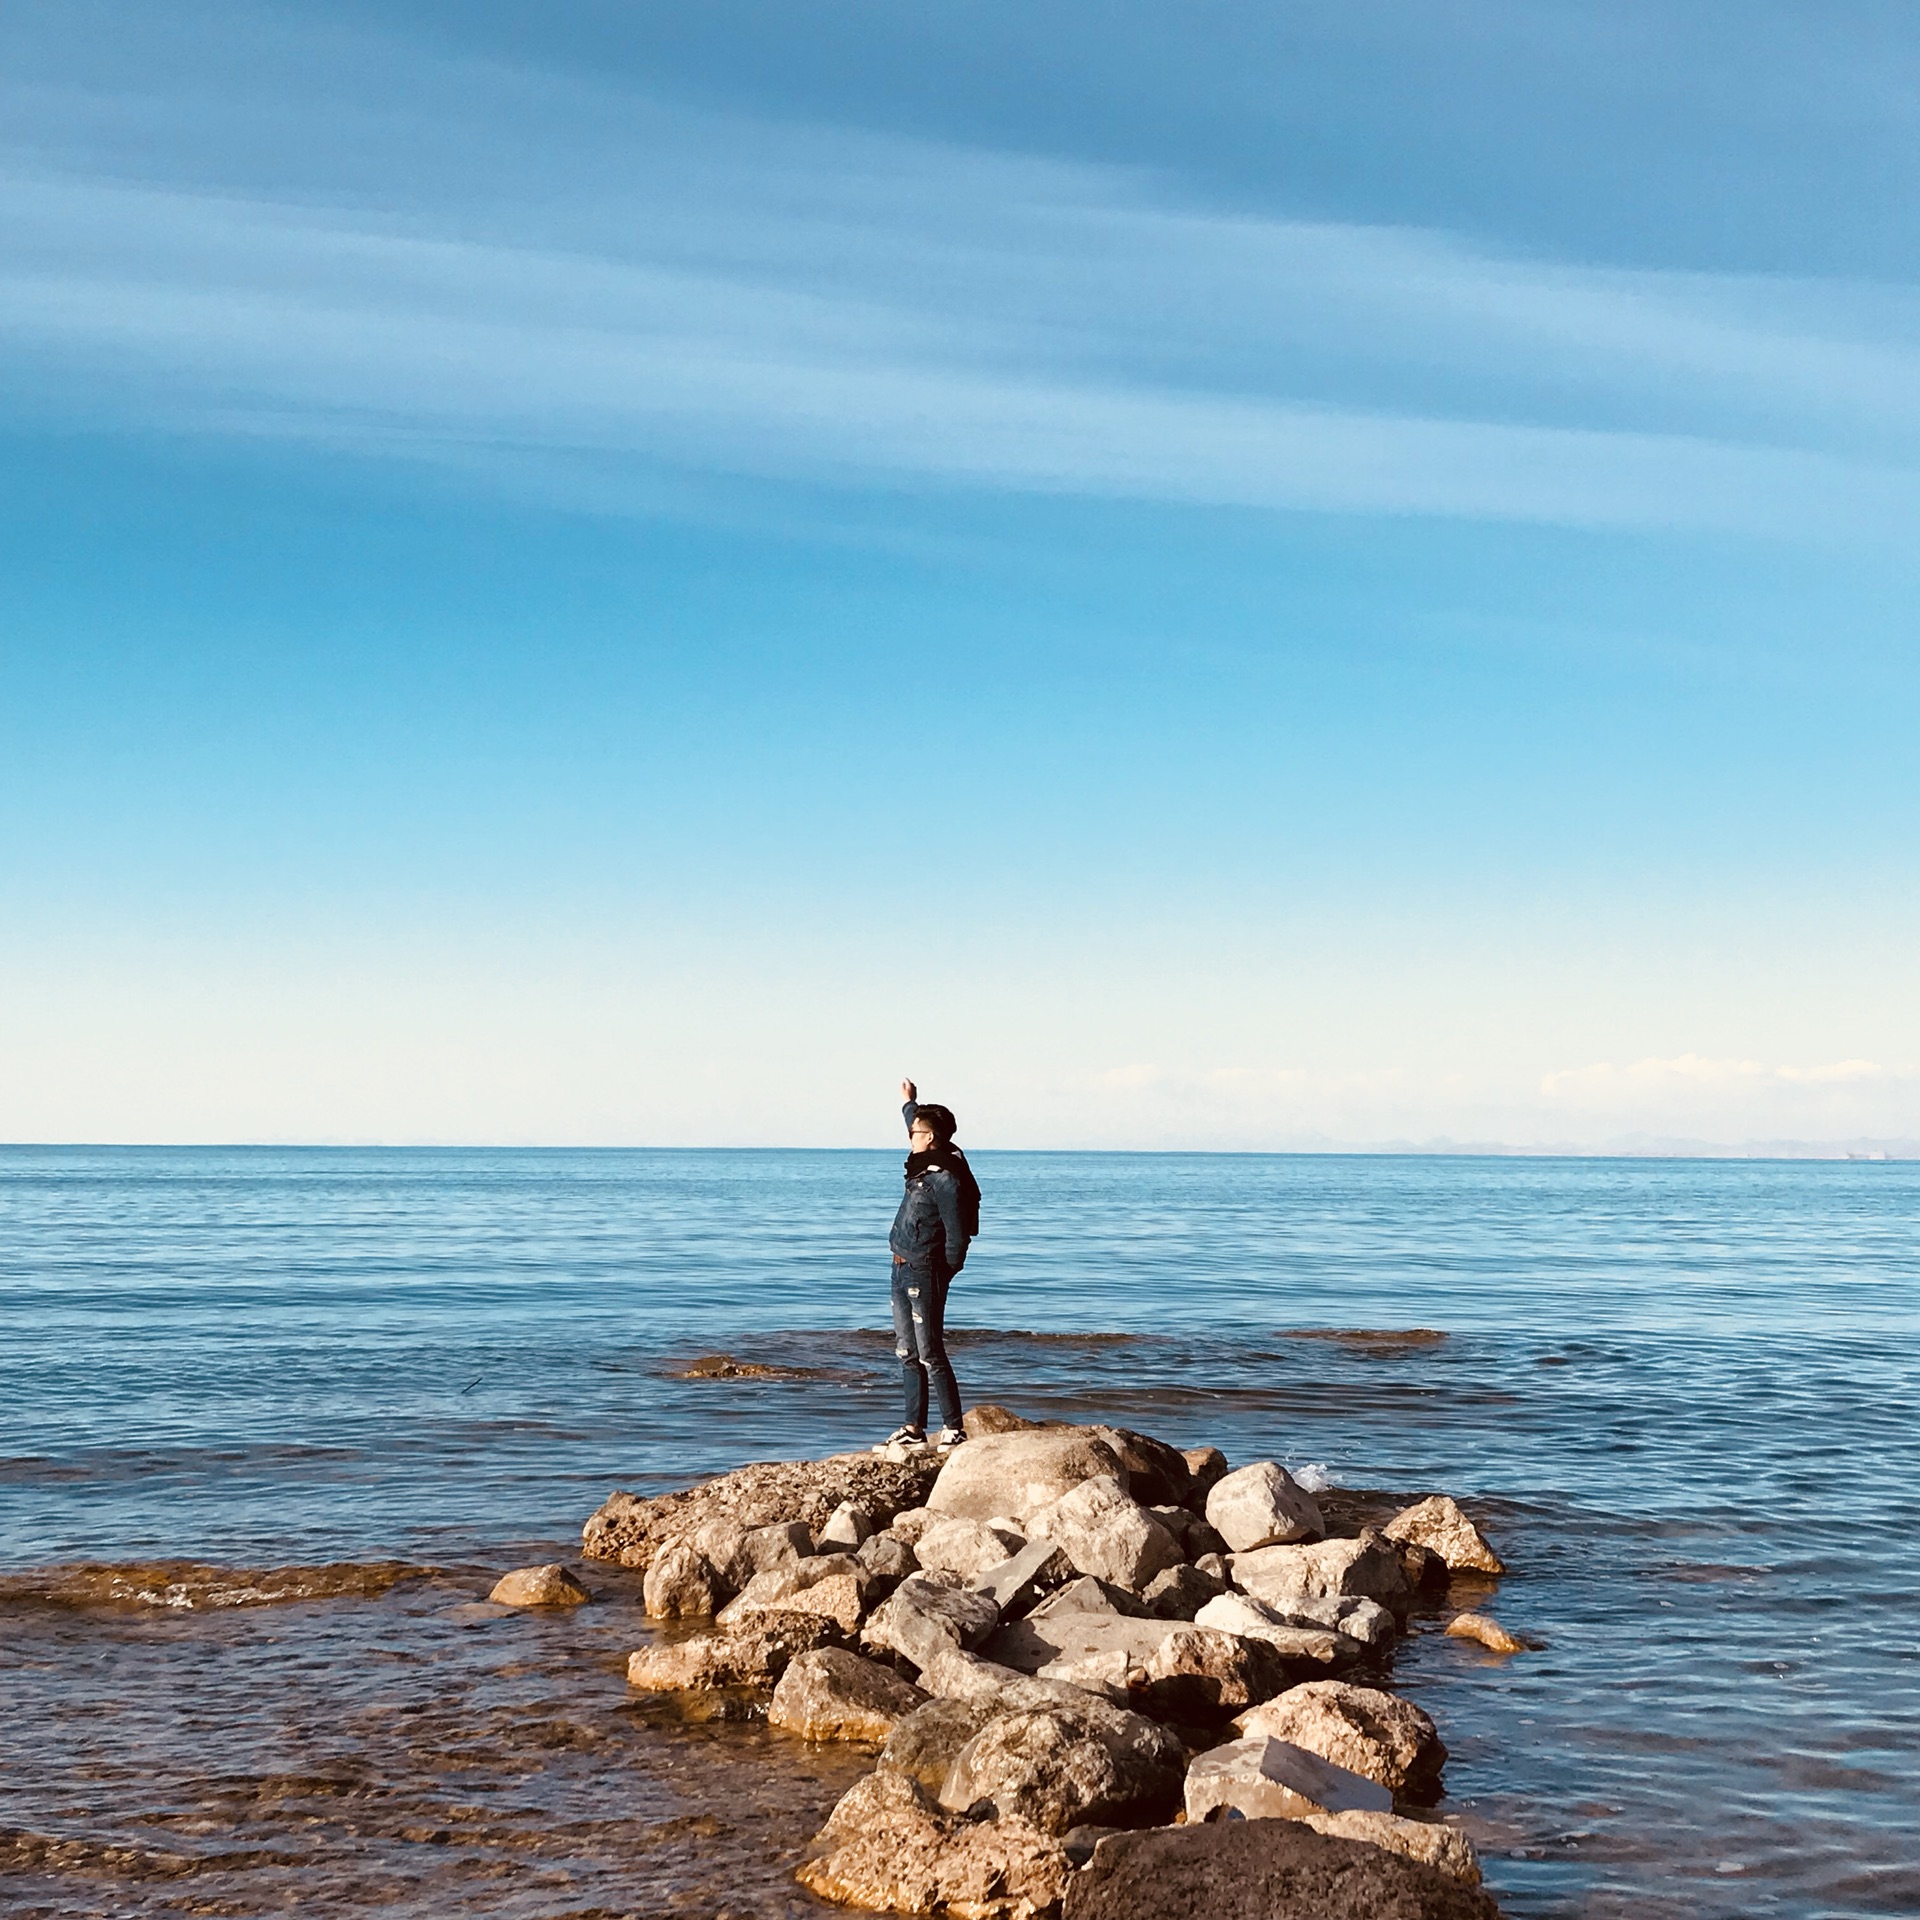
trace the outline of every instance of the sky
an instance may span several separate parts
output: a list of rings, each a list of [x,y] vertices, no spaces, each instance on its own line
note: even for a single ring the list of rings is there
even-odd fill
[[[1892,1],[1348,0],[1348,4],[647,5],[611,0],[12,0],[0,17],[0,1141],[891,1146],[902,1074],[958,1110],[970,1145],[1192,1149],[1920,1147],[1920,646],[1920,19]]]

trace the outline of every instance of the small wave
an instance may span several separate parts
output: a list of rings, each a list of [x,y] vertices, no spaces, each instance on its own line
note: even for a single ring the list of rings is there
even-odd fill
[[[129,1563],[75,1563],[22,1574],[0,1575],[0,1601],[77,1608],[100,1606],[144,1607],[181,1611],[215,1610],[334,1598],[378,1598],[403,1581],[433,1577],[440,1569],[402,1562],[344,1562],[265,1569],[230,1568],[189,1562],[166,1561]]]

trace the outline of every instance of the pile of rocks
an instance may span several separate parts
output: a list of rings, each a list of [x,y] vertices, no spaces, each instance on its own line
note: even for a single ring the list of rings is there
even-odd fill
[[[1157,1909],[1118,1864],[1131,1859],[1148,1882],[1207,1869],[1197,1856],[1247,1820],[1275,1830],[1251,1845],[1269,1865],[1242,1884],[1315,1886],[1347,1865],[1380,1894],[1366,1911],[1412,1919],[1494,1914],[1466,1839],[1419,1812],[1439,1797],[1445,1749],[1429,1716],[1377,1684],[1417,1594],[1461,1574],[1503,1570],[1485,1539],[1452,1501],[1438,1496],[1342,1537],[1310,1494],[1272,1460],[1233,1470],[1215,1448],[1184,1452],[1128,1428],[1032,1426],[999,1409],[976,1409],[967,1443],[947,1457],[914,1450],[752,1466],[691,1491],[648,1501],[618,1494],[586,1524],[587,1554],[643,1569],[647,1612],[664,1620],[714,1616],[710,1629],[661,1638],[630,1656],[628,1682],[699,1715],[764,1711],[770,1725],[806,1738],[861,1741],[878,1749],[876,1768],[837,1805],[799,1877],[817,1893],[846,1905],[997,1920]],[[1260,1904],[1263,1920],[1332,1910],[1322,1904]],[[1216,1890],[1208,1910],[1226,1917],[1243,1910]]]

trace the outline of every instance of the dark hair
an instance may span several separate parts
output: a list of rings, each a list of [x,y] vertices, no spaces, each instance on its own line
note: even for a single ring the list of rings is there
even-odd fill
[[[914,1117],[916,1123],[925,1122],[940,1142],[950,1142],[957,1130],[957,1120],[951,1110],[942,1104],[926,1103],[918,1106]]]

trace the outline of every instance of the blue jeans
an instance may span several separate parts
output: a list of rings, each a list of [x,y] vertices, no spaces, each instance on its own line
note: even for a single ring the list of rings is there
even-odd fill
[[[962,1418],[959,1390],[944,1343],[944,1313],[949,1277],[943,1264],[924,1270],[896,1260],[892,1270],[892,1312],[897,1354],[903,1369],[905,1425],[920,1431],[926,1427],[930,1380],[938,1401],[944,1426],[958,1429]]]

